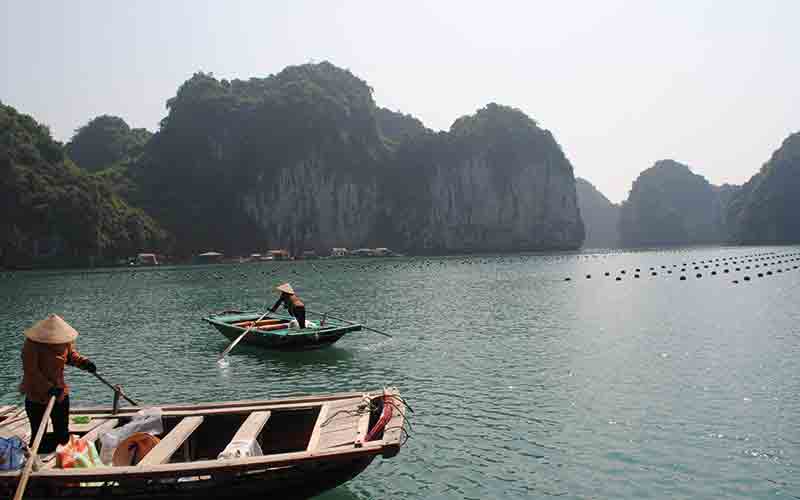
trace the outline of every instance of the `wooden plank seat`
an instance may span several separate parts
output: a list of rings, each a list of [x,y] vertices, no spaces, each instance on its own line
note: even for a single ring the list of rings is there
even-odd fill
[[[188,438],[195,429],[205,420],[203,416],[185,417],[138,463],[138,467],[157,465],[168,463],[172,456],[177,450]]]
[[[271,411],[253,411],[241,425],[230,442],[241,441],[255,440],[258,436],[271,415]]]

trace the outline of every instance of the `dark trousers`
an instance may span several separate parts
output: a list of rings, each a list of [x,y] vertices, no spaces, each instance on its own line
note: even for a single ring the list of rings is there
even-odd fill
[[[300,328],[305,328],[305,311],[304,307],[295,307],[293,311],[293,315],[298,322]]]
[[[56,401],[50,415],[53,425],[54,432],[45,434],[39,448],[38,453],[49,453],[54,452],[58,444],[66,444],[69,439],[69,396],[65,396],[64,400],[60,402]],[[26,412],[31,426],[31,433],[29,446],[33,446],[34,439],[42,420],[47,405],[31,401],[26,398],[25,405]]]

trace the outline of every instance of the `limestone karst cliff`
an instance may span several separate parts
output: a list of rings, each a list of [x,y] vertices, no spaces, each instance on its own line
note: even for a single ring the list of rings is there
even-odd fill
[[[411,117],[376,108],[369,85],[349,72],[327,63],[290,67],[268,78],[226,81],[199,73],[182,85],[175,97],[168,102],[169,112],[133,172],[143,197],[137,201],[175,234],[177,243],[187,250],[210,248],[241,253],[266,246],[286,247],[296,252],[313,248],[323,252],[332,247],[389,246],[407,252],[509,251],[580,247],[584,228],[578,214],[572,168],[552,135],[518,110],[492,104],[470,116],[458,119],[447,133],[432,133]]]
[[[660,160],[652,167],[642,172],[634,182],[628,198],[622,205],[619,226],[622,246],[647,246],[721,243],[727,240],[724,218],[723,200],[729,193],[729,188],[722,189],[712,185],[703,177],[692,172],[687,166],[672,160]]]
[[[398,151],[389,168],[388,182],[384,183],[381,198],[388,201],[384,217],[393,230],[389,233],[383,232],[383,237],[399,248],[424,252],[562,249],[578,249],[584,238],[583,224],[578,214],[573,168],[550,132],[539,128],[536,123],[519,110],[495,104],[490,104],[474,114],[457,119],[448,132],[428,133],[406,143]]]
[[[578,204],[586,233],[583,248],[616,248],[619,244],[619,227],[620,207],[609,200],[593,185],[588,181],[582,178],[576,178],[576,189]]]
[[[731,240],[736,243],[753,244],[795,244],[800,242],[800,178],[800,132],[791,135],[783,141],[781,146],[755,175],[732,197],[727,209],[728,224],[731,228]]]

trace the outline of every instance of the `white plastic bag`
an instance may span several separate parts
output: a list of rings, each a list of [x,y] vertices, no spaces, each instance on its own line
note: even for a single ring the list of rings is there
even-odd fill
[[[312,321],[306,320],[305,323],[305,328],[308,329],[317,329],[318,325]],[[289,328],[292,329],[299,329],[299,323],[296,319],[292,319],[289,323]]]
[[[222,452],[218,455],[218,459],[233,459],[257,456],[263,455],[261,448],[256,440],[238,440],[230,442]]]
[[[99,436],[102,446],[100,456],[101,461],[107,465],[111,465],[115,450],[121,442],[134,433],[139,432],[144,432],[155,435],[162,434],[164,430],[163,426],[161,409],[155,407],[141,410],[134,415],[132,420],[125,425],[102,434]]]

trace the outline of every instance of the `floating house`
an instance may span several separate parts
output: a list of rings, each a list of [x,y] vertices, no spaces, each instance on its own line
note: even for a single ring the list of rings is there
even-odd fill
[[[141,266],[156,265],[160,265],[156,254],[152,253],[138,253],[136,260],[136,264]]]
[[[217,252],[210,251],[198,255],[194,257],[194,262],[198,264],[206,264],[219,263],[223,262],[224,254]]]
[[[288,250],[284,249],[279,249],[275,250],[270,250],[269,253],[273,260],[288,260],[290,257]]]

